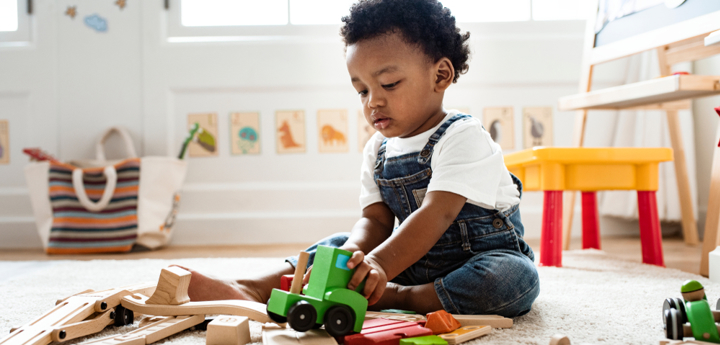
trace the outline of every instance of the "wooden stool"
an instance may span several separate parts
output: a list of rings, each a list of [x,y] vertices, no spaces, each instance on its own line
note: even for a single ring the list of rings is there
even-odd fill
[[[661,239],[660,225],[657,212],[656,192],[658,188],[658,163],[672,160],[672,149],[668,148],[553,148],[537,147],[504,155],[505,163],[509,171],[517,176],[523,183],[524,191],[544,191],[543,220],[541,235],[540,266],[562,266],[562,225],[563,191],[574,190],[582,192],[583,249],[592,248],[600,249],[600,242],[596,192],[603,190],[637,190],[639,217],[643,263],[664,266]]]

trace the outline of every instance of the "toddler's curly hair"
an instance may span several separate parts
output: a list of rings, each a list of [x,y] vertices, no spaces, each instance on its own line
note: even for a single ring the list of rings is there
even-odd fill
[[[420,47],[435,63],[443,57],[450,59],[455,70],[453,82],[457,82],[459,75],[467,72],[469,68],[468,63],[470,52],[467,41],[470,36],[469,32],[461,34],[460,29],[456,27],[456,20],[449,10],[436,0],[360,0],[351,7],[349,15],[342,18],[344,24],[340,32],[347,47],[362,40],[376,37],[396,30],[400,31],[404,39],[409,43]]]

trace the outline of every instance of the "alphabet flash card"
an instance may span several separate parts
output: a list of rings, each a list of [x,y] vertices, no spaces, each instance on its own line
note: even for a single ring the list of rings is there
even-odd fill
[[[348,135],[348,117],[347,110],[343,109],[337,109],[335,110],[318,110],[317,115],[317,119],[319,138],[319,152],[324,153],[349,152]]]
[[[302,153],[306,152],[306,139],[305,134],[306,130],[305,121],[305,113],[301,110],[294,111],[276,111],[276,131],[277,143],[276,141],[277,152],[281,154],[286,153]]]
[[[483,125],[490,134],[493,140],[500,145],[503,150],[507,150],[514,149],[514,112],[513,107],[509,106],[507,107],[494,107],[484,108],[483,113]]]
[[[523,130],[524,148],[531,148],[535,146],[553,146],[553,107],[525,107],[523,110]]]
[[[189,114],[187,125],[189,130],[197,122],[199,126],[199,129],[189,144],[189,149],[188,153],[190,157],[205,157],[218,156],[218,148],[217,144],[218,132],[218,122],[216,113],[200,113],[196,114]]]
[[[366,144],[370,139],[376,132],[376,131],[366,120],[363,114],[362,110],[358,110],[358,148],[359,152],[363,152],[363,150]]]
[[[231,151],[233,155],[254,154],[260,154],[260,144],[259,135],[260,131],[259,126],[259,112],[237,112],[230,114],[231,146]]]
[[[10,164],[9,138],[9,125],[8,120],[0,120],[0,164]]]

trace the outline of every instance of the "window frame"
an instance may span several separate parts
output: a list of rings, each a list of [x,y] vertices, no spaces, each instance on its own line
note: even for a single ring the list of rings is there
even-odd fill
[[[181,43],[266,43],[337,43],[341,24],[290,24],[290,6],[288,6],[288,20],[286,24],[271,25],[203,26],[183,26],[181,20],[181,0],[166,0],[169,6],[165,11],[163,27],[165,28],[164,39],[170,44]],[[532,16],[532,0],[530,0],[531,5],[530,12],[530,20],[516,21],[484,22],[461,22],[457,24],[463,30],[468,30],[475,27],[482,27],[495,25],[504,26],[510,23],[523,23],[522,25],[533,25],[525,23],[546,22],[566,22],[578,20],[535,20]]]
[[[0,47],[17,46],[27,46],[32,39],[32,31],[31,33],[32,21],[31,14],[28,13],[28,1],[21,0],[17,0],[18,18],[18,29],[15,31],[0,31]]]

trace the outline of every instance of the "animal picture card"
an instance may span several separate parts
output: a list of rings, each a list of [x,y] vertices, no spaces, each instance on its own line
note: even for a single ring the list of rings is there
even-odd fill
[[[218,122],[216,113],[199,113],[195,114],[189,114],[187,124],[189,131],[195,123],[198,123],[199,129],[191,141],[188,148],[188,153],[190,157],[205,157],[218,156]]]
[[[363,110],[358,110],[358,146],[359,152],[363,152],[365,145],[376,132],[376,131],[366,120],[362,111]]]
[[[514,108],[510,106],[506,107],[489,107],[483,109],[483,125],[490,134],[493,140],[500,145],[503,150],[509,150],[514,149]]]
[[[317,115],[317,121],[319,137],[318,146],[320,153],[336,153],[349,151],[348,134],[348,115],[347,110],[343,109],[325,110],[318,110]]]
[[[523,132],[524,148],[531,148],[537,146],[553,146],[553,107],[525,107],[523,110]]]
[[[276,111],[276,122],[277,152],[281,154],[286,153],[302,153],[306,152],[306,138],[305,113],[301,110],[295,111]]]
[[[259,135],[260,131],[259,127],[260,119],[258,112],[238,112],[230,114],[231,153],[235,155],[252,154],[260,154],[260,144]]]
[[[8,120],[0,120],[0,164],[10,164],[9,136],[9,125]]]

